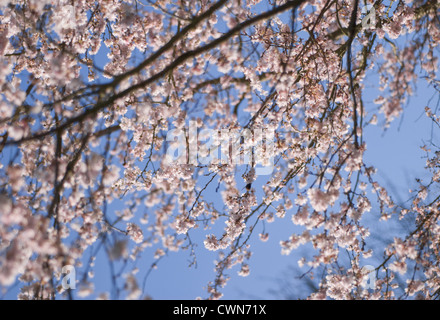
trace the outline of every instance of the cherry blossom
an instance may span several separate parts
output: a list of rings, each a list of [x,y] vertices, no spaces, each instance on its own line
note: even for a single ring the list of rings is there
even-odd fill
[[[281,236],[280,254],[296,256],[303,249],[309,253],[297,262],[318,290],[307,293],[310,299],[390,299],[414,297],[429,299],[440,298],[439,263],[439,210],[440,152],[434,140],[421,148],[426,154],[426,177],[418,179],[410,200],[402,205],[392,198],[389,188],[381,184],[374,164],[365,160],[370,146],[379,142],[367,140],[366,130],[383,130],[399,120],[420,83],[439,95],[438,62],[440,36],[438,0],[391,1],[303,0],[130,1],[0,0],[0,201],[0,286],[9,287],[17,281],[20,299],[51,299],[64,298],[141,299],[149,295],[142,282],[174,252],[187,252],[193,267],[199,254],[216,253],[215,278],[207,284],[206,299],[221,299],[222,290],[235,275],[252,277],[254,242],[273,240],[277,223],[287,223],[293,230]],[[96,260],[106,256],[111,268],[122,263],[125,271],[110,279],[113,291],[103,293],[95,286]],[[391,240],[380,244],[372,237],[375,225],[410,219],[410,229],[389,235]],[[61,269],[68,264],[77,267],[81,281],[77,291],[62,288]],[[363,288],[364,259],[374,259],[375,287]],[[440,119],[437,108],[421,105],[420,114],[433,122],[433,130],[440,129]],[[375,15],[375,25],[364,29],[362,22],[365,4]],[[137,261],[146,258],[151,263],[149,268],[141,268]]]

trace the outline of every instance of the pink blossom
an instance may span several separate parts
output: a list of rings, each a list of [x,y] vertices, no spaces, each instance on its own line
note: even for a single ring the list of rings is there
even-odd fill
[[[219,244],[217,238],[213,235],[209,235],[211,236],[207,236],[205,241],[204,242],[205,248],[212,251],[218,250],[219,246]]]
[[[240,271],[238,273],[240,276],[245,277],[249,275],[250,273],[250,269],[248,264],[243,264]]]
[[[127,225],[127,229],[126,231],[127,233],[133,241],[137,243],[141,243],[143,240],[144,239],[142,230],[136,224],[132,223],[128,223]]]
[[[395,261],[389,265],[389,269],[392,271],[397,272],[403,275],[407,272],[407,265],[405,261]]]
[[[269,234],[267,233],[260,233],[259,236],[261,241],[264,242],[268,241],[269,239]]]
[[[324,192],[319,189],[315,188],[313,189],[309,189],[307,192],[308,197],[311,205],[312,205],[313,209],[317,211],[325,211],[330,204],[330,199],[327,193]]]

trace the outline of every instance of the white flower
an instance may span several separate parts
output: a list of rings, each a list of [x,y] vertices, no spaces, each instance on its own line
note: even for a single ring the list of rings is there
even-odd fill
[[[400,273],[402,275],[404,275],[407,271],[407,265],[405,261],[394,261],[391,265],[390,263],[389,269],[392,271]]]
[[[133,300],[138,299],[142,292],[141,291],[139,287],[135,277],[133,275],[129,274],[126,279],[126,281],[124,289],[128,291],[129,294],[128,295],[126,299],[129,300]]]
[[[330,200],[328,195],[324,192],[319,189],[313,188],[315,189],[309,189],[307,192],[308,197],[313,208],[315,210],[319,212],[321,211],[325,211],[329,205]]]
[[[127,226],[127,233],[133,241],[137,243],[141,243],[143,240],[143,233],[139,226],[133,223],[128,223]]]
[[[243,264],[240,271],[239,270],[238,275],[245,277],[249,275],[250,273],[250,269],[248,264]]]
[[[260,233],[259,236],[261,241],[264,242],[268,241],[269,237],[269,234],[267,233]]]
[[[215,235],[210,235],[208,236],[207,236],[204,242],[205,248],[212,251],[218,250],[219,246],[219,244],[217,238],[216,239]]]
[[[308,208],[308,206],[304,206],[300,208],[296,214],[292,216],[292,222],[295,224],[300,225],[304,225],[307,223],[309,215]]]
[[[92,283],[86,282],[82,282],[79,287],[78,296],[83,298],[88,296],[92,294],[94,290],[94,284]]]

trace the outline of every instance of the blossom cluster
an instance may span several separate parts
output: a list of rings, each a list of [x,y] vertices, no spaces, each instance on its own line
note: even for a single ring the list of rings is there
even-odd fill
[[[209,299],[222,298],[221,290],[231,278],[228,270],[237,267],[239,276],[252,276],[252,244],[255,239],[270,241],[274,222],[287,219],[293,230],[280,243],[281,254],[290,254],[303,245],[313,253],[299,260],[300,267],[307,267],[319,290],[310,294],[311,299],[394,298],[402,278],[407,284],[403,294],[439,298],[439,198],[432,195],[440,180],[440,152],[426,149],[431,182],[421,182],[408,209],[397,206],[375,176],[375,168],[363,161],[369,141],[365,141],[363,131],[381,120],[388,126],[404,112],[403,107],[414,92],[419,68],[430,85],[437,85],[439,37],[438,1],[365,1],[374,8],[376,26],[364,30],[361,26],[361,8],[353,8],[351,1],[298,0],[268,1],[264,7],[259,0],[176,1],[160,0],[147,4],[118,0],[0,0],[0,285],[9,287],[18,279],[21,299],[51,299],[68,292],[60,290],[60,271],[66,264],[81,267],[83,281],[77,293],[81,298],[100,293],[92,281],[99,248],[107,253],[112,268],[117,263],[129,265],[112,284],[130,300],[145,295],[138,280],[148,276],[166,254],[188,249],[195,265],[197,252],[216,251],[215,279],[207,285]],[[392,243],[370,249],[371,220],[376,212],[382,220],[414,216],[414,229],[405,236],[396,235]],[[379,254],[386,258],[374,268],[379,276],[372,290],[361,288],[365,274],[362,260]],[[374,102],[380,107],[371,109],[363,98],[371,71],[377,75],[379,87]],[[205,140],[213,141],[213,147],[224,146],[224,161],[199,161],[192,151],[202,151],[201,158],[211,151]],[[239,143],[228,145],[215,132],[239,132]],[[136,261],[144,254],[152,260],[150,269],[137,270]],[[179,164],[168,161],[173,149],[181,151]],[[439,125],[437,110],[426,108],[426,115]],[[237,155],[258,155],[245,162],[234,161]],[[207,130],[192,134],[187,121]],[[396,42],[409,33],[415,40],[402,45]],[[292,12],[294,23],[286,20],[282,12]],[[103,292],[99,298],[120,298]],[[318,270],[323,272],[319,281],[312,274]],[[263,135],[265,128],[271,128],[270,135]],[[271,167],[263,172],[257,165]],[[180,131],[176,140],[171,132]]]

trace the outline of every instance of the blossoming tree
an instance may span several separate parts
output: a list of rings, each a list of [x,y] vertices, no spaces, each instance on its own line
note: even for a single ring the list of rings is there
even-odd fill
[[[215,277],[207,286],[207,298],[220,299],[231,269],[245,277],[253,267],[249,261],[254,241],[270,241],[270,233],[260,231],[262,223],[288,218],[304,231],[288,235],[280,244],[281,254],[289,254],[302,244],[313,244],[314,256],[299,261],[313,270],[322,268],[318,291],[309,293],[311,298],[357,299],[410,297],[418,295],[429,300],[440,297],[440,238],[438,185],[440,177],[440,150],[435,145],[425,146],[431,180],[422,182],[407,208],[396,204],[375,176],[375,168],[362,160],[368,144],[363,134],[364,127],[377,125],[379,131],[399,117],[418,80],[438,91],[437,68],[440,39],[439,2],[435,0],[177,0],[0,0],[0,154],[0,286],[7,287],[20,282],[20,299],[49,299],[72,295],[72,290],[62,285],[62,269],[68,265],[85,267],[80,276],[83,295],[93,291],[93,276],[88,270],[102,250],[112,263],[135,260],[143,253],[159,259],[166,253],[187,249],[191,257],[195,251],[191,233],[203,229],[205,240],[197,245],[218,252]],[[370,227],[362,218],[372,210],[379,211],[383,219],[411,216],[413,229],[381,247],[369,245]],[[134,269],[126,271],[122,288],[128,298],[141,298],[140,274],[151,271]],[[373,73],[380,80],[374,108],[364,103],[366,77]],[[383,259],[372,269],[364,269],[360,260],[375,254]],[[400,297],[396,292],[396,279],[403,276],[406,282]],[[202,132],[219,133],[208,148]],[[369,289],[363,285],[370,272],[378,279]],[[426,114],[439,126],[438,114],[427,106]],[[202,157],[220,148],[221,157]],[[115,273],[109,276],[117,287],[120,280]],[[272,133],[256,140],[256,131]],[[230,132],[238,133],[239,139],[230,139]],[[236,161],[244,154],[250,161]],[[409,33],[412,40],[401,41]]]

